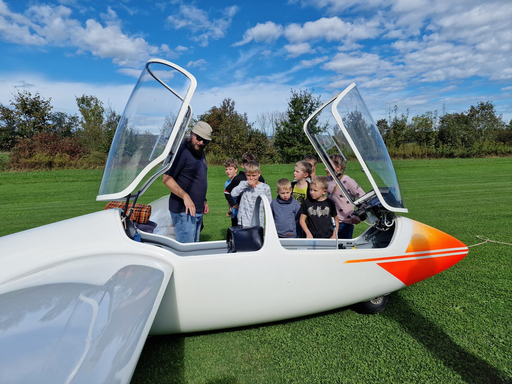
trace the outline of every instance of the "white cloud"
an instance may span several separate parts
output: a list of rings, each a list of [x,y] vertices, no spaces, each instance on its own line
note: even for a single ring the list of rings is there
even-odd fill
[[[79,32],[72,37],[72,41],[80,48],[90,52],[94,55],[103,58],[113,58],[113,62],[123,66],[146,61],[149,56],[156,55],[159,51],[158,47],[151,46],[142,38],[131,38],[122,33],[118,25],[111,25],[104,27],[94,20],[90,19],[86,21],[86,28],[78,31]]]
[[[502,70],[499,73],[492,77],[490,78],[493,79],[508,79],[506,80],[512,79],[512,68],[506,68]]]
[[[140,77],[141,71],[140,69],[130,68],[120,68],[117,72],[125,75],[131,77],[138,79]]]
[[[284,34],[286,38],[290,43],[295,44],[303,43],[311,40],[342,41],[346,40],[350,42],[362,39],[374,38],[379,35],[380,22],[377,18],[361,22],[354,23],[346,22],[337,17],[329,18],[322,18],[318,20],[307,22],[303,24],[292,23],[284,28],[282,26],[269,21],[264,24],[259,23],[254,27],[249,29],[245,32],[242,40],[232,45],[240,46],[252,41],[269,43],[276,40]]]
[[[200,59],[196,61],[189,61],[187,65],[187,67],[192,68],[199,67],[203,67],[207,65],[208,64],[206,60],[204,59]]]
[[[39,45],[52,44],[60,46],[75,47],[78,53],[90,52],[94,56],[111,59],[116,64],[123,66],[136,66],[145,61],[151,56],[161,53],[166,54],[165,49],[162,53],[158,47],[151,45],[141,37],[130,37],[121,30],[121,23],[114,11],[109,8],[108,13],[103,15],[107,25],[104,25],[93,19],[88,19],[85,23],[85,27],[77,19],[73,19],[71,9],[63,6],[54,6],[44,5],[31,7],[26,11],[27,17],[9,12],[2,1],[1,15],[7,15],[12,22],[7,22],[5,17],[0,16],[0,35],[3,40],[18,44],[35,44]],[[30,34],[30,29],[34,30],[36,34]]]
[[[324,18],[311,22],[307,22],[303,25],[295,24],[288,25],[285,30],[285,37],[291,42],[302,42],[310,40],[324,39],[327,41],[341,41],[350,35],[352,39],[358,37],[366,38],[375,36],[375,28],[360,28],[363,26],[358,26],[345,22],[338,17],[333,17],[331,18]]]
[[[388,71],[393,68],[392,64],[384,60],[381,60],[379,56],[375,54],[357,52],[352,54],[342,53],[337,53],[333,59],[323,65],[322,68],[340,73],[346,73],[352,76],[363,75],[369,75],[378,74],[382,77],[382,72]]]
[[[327,56],[323,56],[315,59],[309,60],[303,60],[300,62],[302,66],[307,67],[312,67],[317,65],[328,60],[328,58]]]
[[[11,12],[3,1],[0,0],[0,39],[4,41],[16,44],[29,45],[45,45],[46,43],[45,39],[35,34],[31,33],[30,29],[32,25],[30,19],[22,15]]]
[[[283,31],[283,27],[274,23],[275,22],[268,21],[263,24],[259,23],[254,27],[249,29],[244,33],[243,38],[240,42],[235,43],[233,46],[240,46],[248,43],[252,41],[257,42],[264,42],[269,43],[278,39],[282,35]]]
[[[284,47],[288,53],[288,57],[290,57],[294,58],[303,54],[308,53],[314,53],[315,51],[316,50],[312,49],[309,43],[302,43],[298,44],[286,45]]]
[[[182,3],[178,13],[168,17],[166,21],[173,29],[188,29],[195,33],[201,33],[192,37],[192,40],[197,41],[202,46],[207,46],[209,43],[209,39],[219,39],[224,37],[227,30],[231,25],[233,17],[237,13],[239,8],[236,6],[226,7],[222,12],[222,16],[216,19],[210,20],[208,13],[192,5],[183,5]]]
[[[296,2],[300,3],[304,6],[311,6],[320,9],[326,9],[327,13],[332,14],[339,14],[347,10],[355,7],[361,9],[374,9],[382,0],[369,0],[362,2],[358,0],[295,0],[291,2]]]
[[[25,45],[43,45],[47,44],[45,39],[35,34],[31,34],[29,25],[20,25],[10,21],[4,17],[0,16],[0,39],[11,43]]]

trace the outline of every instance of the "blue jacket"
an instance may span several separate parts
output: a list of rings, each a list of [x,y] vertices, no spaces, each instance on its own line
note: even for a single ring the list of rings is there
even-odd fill
[[[279,196],[271,202],[272,211],[278,235],[282,238],[297,238],[297,228],[300,215],[300,203],[292,197],[288,200],[282,200]]]

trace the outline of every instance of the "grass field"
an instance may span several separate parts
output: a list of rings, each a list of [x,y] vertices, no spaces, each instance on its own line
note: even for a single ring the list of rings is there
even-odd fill
[[[241,383],[512,383],[512,246],[489,243],[470,248],[469,256],[445,272],[393,294],[388,308],[382,314],[370,316],[358,314],[353,308],[345,308],[313,316],[270,324],[209,333],[152,337],[148,339],[133,378],[132,383]],[[476,235],[512,244],[512,209],[509,202],[512,191],[512,158],[490,158],[485,159],[421,160],[394,161],[409,212],[407,216],[449,233],[469,245],[480,242]],[[102,172],[84,170],[22,173],[0,173],[0,190],[4,209],[0,235],[6,235],[10,233],[102,209],[105,203],[95,201]],[[222,193],[225,176],[222,168],[210,167],[208,200],[212,212],[205,217],[205,229],[200,237],[204,241],[224,238],[229,221],[225,214],[227,206]],[[293,167],[289,165],[263,166],[263,174],[275,193],[275,182],[282,177],[291,177]],[[141,198],[142,202],[149,202],[167,193],[163,185],[157,183]],[[359,172],[352,163],[348,174]],[[360,224],[357,233],[365,229],[365,224]]]

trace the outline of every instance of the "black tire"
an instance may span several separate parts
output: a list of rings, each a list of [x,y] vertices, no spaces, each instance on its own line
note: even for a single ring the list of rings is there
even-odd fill
[[[373,299],[360,303],[360,307],[362,311],[363,312],[369,314],[375,314],[383,311],[386,307],[389,301],[389,295],[385,295],[383,296],[377,297]]]

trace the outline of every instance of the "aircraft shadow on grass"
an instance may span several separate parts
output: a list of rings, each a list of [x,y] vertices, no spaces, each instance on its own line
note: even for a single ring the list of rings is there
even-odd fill
[[[467,383],[481,384],[512,383],[510,378],[484,360],[472,354],[454,342],[444,331],[413,308],[399,293],[394,293],[389,309],[379,314],[399,324],[408,334],[420,343],[436,358],[443,362],[445,366],[458,374]],[[135,372],[132,384],[149,382],[153,383],[166,382],[181,384],[186,382],[184,374],[184,347],[186,335],[172,335],[166,336],[151,337],[147,341],[139,363],[139,367]],[[339,309],[297,319],[280,321],[272,324],[282,324],[330,314],[351,309],[356,310],[355,306]],[[235,384],[239,382],[236,378],[227,376],[207,382],[210,384]],[[169,382],[169,372],[173,372],[171,381]],[[225,332],[227,330],[221,330],[207,333]],[[251,328],[255,326],[250,326],[242,328]],[[393,310],[394,307],[401,310]]]
[[[389,310],[382,312],[382,315],[398,323],[412,337],[420,343],[447,367],[460,375],[465,382],[477,384],[512,383],[511,379],[507,378],[506,374],[497,369],[484,360],[472,354],[454,342],[444,331],[413,308],[410,305],[398,292],[392,296],[392,306],[401,310]]]

